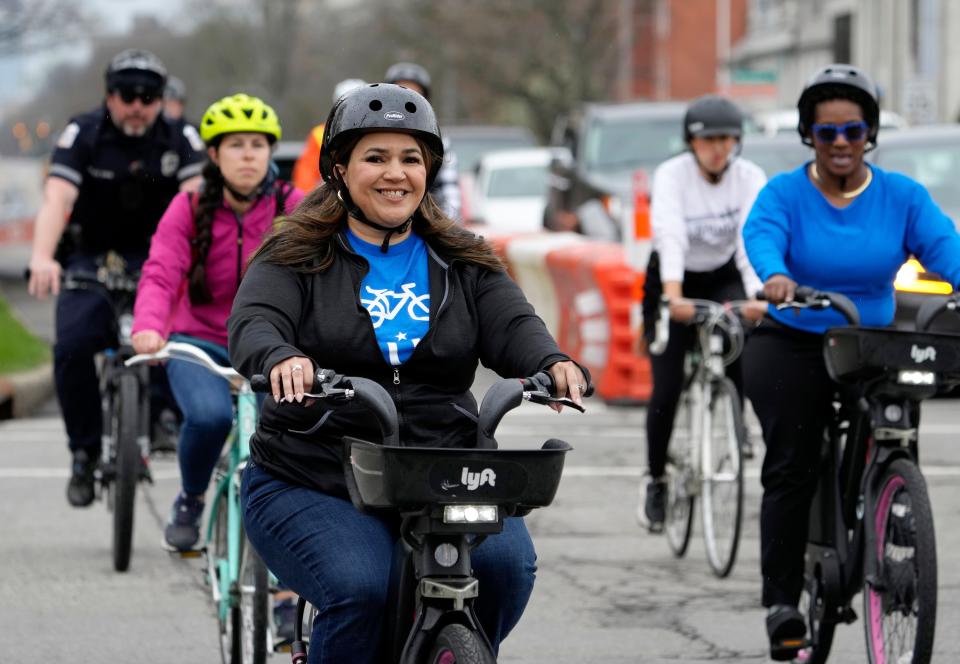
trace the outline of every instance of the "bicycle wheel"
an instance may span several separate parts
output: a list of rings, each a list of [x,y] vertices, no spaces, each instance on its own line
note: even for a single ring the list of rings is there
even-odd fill
[[[801,597],[799,609],[806,619],[808,635],[808,647],[804,648],[794,661],[806,664],[825,664],[831,648],[837,622],[823,619],[831,609],[826,600],[822,581],[819,574],[812,575],[805,575],[804,586]]]
[[[140,472],[140,450],[137,438],[139,419],[139,382],[136,375],[129,373],[122,373],[119,378],[115,403],[116,411],[116,452],[115,475],[111,489],[113,508],[113,539],[112,548],[114,569],[120,572],[128,570],[132,551],[132,541],[136,490]]]
[[[869,513],[873,520],[876,536],[876,548],[865,552],[865,556],[877,556],[878,578],[864,582],[864,623],[869,661],[873,664],[927,664],[932,656],[937,603],[937,566],[933,517],[925,481],[920,471],[914,463],[905,459],[899,459],[892,462],[881,479],[876,502]]]
[[[676,557],[684,556],[688,548],[693,526],[696,485],[696,472],[691,462],[691,451],[694,435],[694,415],[689,392],[685,391],[680,400],[670,445],[670,459],[667,470],[667,497],[665,531],[668,544]]]
[[[430,655],[426,661],[430,664],[492,664],[496,661],[490,656],[484,643],[479,635],[460,624],[449,624],[442,628],[438,635]]]
[[[245,664],[265,664],[267,656],[267,644],[269,597],[269,574],[265,564],[249,542],[245,541],[243,549],[243,560],[240,576],[240,598],[239,611],[242,629],[241,650],[242,650],[241,661]]]
[[[701,501],[704,539],[708,562],[715,575],[721,578],[728,576],[735,563],[741,527],[743,502],[743,471],[741,455],[744,436],[741,405],[736,388],[730,379],[724,378],[712,384],[709,415],[710,429],[704,443]]]

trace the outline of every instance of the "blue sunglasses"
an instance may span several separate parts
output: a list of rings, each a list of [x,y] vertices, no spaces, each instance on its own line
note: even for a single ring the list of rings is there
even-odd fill
[[[865,140],[868,132],[869,126],[865,121],[853,121],[841,125],[831,124],[813,124],[812,127],[813,134],[818,142],[827,143],[834,143],[841,133],[848,142],[857,142]]]

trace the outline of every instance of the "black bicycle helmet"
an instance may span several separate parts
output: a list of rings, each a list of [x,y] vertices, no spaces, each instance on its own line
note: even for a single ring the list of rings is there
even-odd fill
[[[151,52],[139,49],[128,49],[114,56],[105,71],[106,87],[109,93],[121,87],[127,87],[139,91],[155,92],[158,96],[163,92],[168,76],[166,68],[160,59]]]
[[[400,81],[410,81],[415,83],[423,89],[423,96],[429,99],[431,88],[431,77],[425,68],[420,65],[409,62],[399,62],[389,67],[384,76],[384,82],[394,84]]]
[[[417,93],[401,86],[390,84],[369,84],[351,91],[338,99],[332,108],[325,124],[319,167],[324,181],[336,185],[334,166],[338,151],[343,144],[353,137],[373,131],[390,131],[410,134],[425,142],[433,154],[433,163],[427,175],[427,189],[431,186],[441,166],[444,151],[441,135],[434,111],[428,101]]]
[[[838,98],[850,98],[862,108],[864,115],[864,120],[868,125],[868,142],[876,144],[879,127],[879,118],[880,112],[876,86],[870,78],[860,69],[848,64],[831,64],[817,71],[804,88],[797,105],[799,113],[798,130],[804,144],[813,145],[809,135],[814,117],[814,110],[817,103]]]
[[[399,132],[409,134],[425,142],[435,158],[426,179],[426,190],[430,188],[442,164],[443,144],[435,114],[428,101],[418,93],[398,85],[384,83],[367,85],[353,90],[338,99],[331,110],[325,124],[320,156],[320,173],[325,183],[334,188],[351,217],[376,229],[386,231],[380,250],[386,254],[392,234],[405,232],[413,222],[413,215],[398,227],[388,227],[368,219],[363,212],[353,201],[347,188],[334,167],[343,146],[352,139],[371,132]]]
[[[687,143],[694,137],[730,136],[740,138],[743,132],[743,115],[739,108],[731,101],[718,95],[705,95],[693,101],[687,109],[684,118],[684,139]]]

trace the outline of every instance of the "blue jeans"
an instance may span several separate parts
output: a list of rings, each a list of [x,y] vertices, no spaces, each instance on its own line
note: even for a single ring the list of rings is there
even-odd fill
[[[183,493],[194,496],[202,496],[206,491],[212,474],[232,426],[233,416],[233,403],[228,382],[199,365],[187,361],[174,359],[167,362],[166,371],[172,391],[183,416],[177,451],[182,480]],[[172,340],[189,342],[199,346],[216,361],[225,366],[230,366],[226,348],[214,343],[182,335],[171,335]]]
[[[389,520],[357,511],[350,501],[285,482],[251,461],[242,476],[241,495],[246,535],[277,579],[305,598],[318,609],[309,647],[309,664],[334,663],[372,664],[381,661],[376,648],[357,653],[358,644],[382,644],[383,624],[394,553],[399,534]],[[472,565],[482,589],[474,607],[485,632],[495,649],[520,619],[533,588],[537,560],[531,539],[522,518],[507,518],[502,534],[490,536],[472,552]]]

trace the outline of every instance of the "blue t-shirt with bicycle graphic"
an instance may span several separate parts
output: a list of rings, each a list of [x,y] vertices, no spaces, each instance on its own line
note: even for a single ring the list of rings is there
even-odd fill
[[[427,250],[424,240],[413,233],[403,241],[389,246],[387,253],[382,253],[379,244],[368,243],[348,229],[347,236],[351,246],[356,252],[368,260],[370,270],[361,282],[360,301],[371,317],[377,340],[386,361],[394,367],[405,363],[428,330],[430,305]]]

